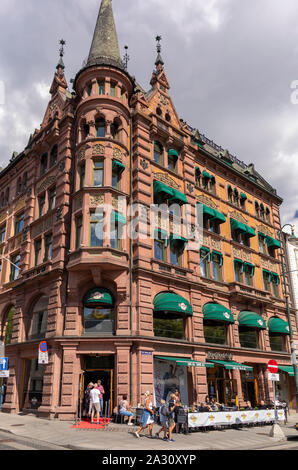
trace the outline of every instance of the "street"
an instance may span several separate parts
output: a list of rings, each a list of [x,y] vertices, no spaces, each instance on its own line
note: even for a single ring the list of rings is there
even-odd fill
[[[10,433],[0,431],[0,451],[6,450],[10,451],[15,450],[21,451],[30,450],[69,450],[59,446],[44,442],[39,441],[35,439],[31,439],[28,437],[24,437],[16,436]]]

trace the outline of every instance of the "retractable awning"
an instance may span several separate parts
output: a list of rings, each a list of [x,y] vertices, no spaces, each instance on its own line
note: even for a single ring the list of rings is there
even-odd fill
[[[238,319],[239,325],[242,326],[250,327],[251,328],[266,329],[266,323],[264,319],[258,314],[254,312],[250,311],[241,311],[239,314]]]
[[[288,373],[289,376],[294,376],[294,368],[292,366],[278,365],[279,370],[283,371],[284,372]]]
[[[230,370],[238,370],[249,371],[253,371],[253,367],[238,363],[234,361],[228,361],[214,360],[208,359],[208,361],[212,363],[217,364],[224,367],[225,369]]]
[[[107,289],[103,288],[95,288],[88,292],[85,296],[83,301],[84,305],[88,304],[97,305],[113,305],[113,298],[111,294]]]
[[[230,323],[235,323],[231,310],[220,304],[210,303],[204,305],[202,311],[204,316],[204,320],[222,321]]]
[[[204,367],[209,368],[213,367],[213,365],[207,362],[195,361],[191,359],[187,358],[168,357],[162,356],[154,356],[154,358],[162,360],[175,362],[176,364],[180,366],[193,367]]]
[[[167,312],[165,311],[172,312],[181,313],[192,316],[193,314],[193,310],[191,304],[186,299],[179,295],[169,292],[165,292],[158,294],[155,298],[153,303],[154,307],[154,312]]]
[[[268,322],[268,326],[270,334],[271,333],[276,333],[285,334],[289,335],[290,333],[289,326],[288,322],[285,321],[280,318],[276,317],[271,317]]]
[[[113,160],[112,163],[112,170],[117,170],[122,173],[125,169],[125,165],[122,163],[116,160]]]

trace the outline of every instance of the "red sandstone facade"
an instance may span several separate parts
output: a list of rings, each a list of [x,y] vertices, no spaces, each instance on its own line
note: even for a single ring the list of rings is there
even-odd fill
[[[266,365],[269,359],[275,358],[280,365],[291,366],[289,336],[282,334],[280,351],[273,350],[268,327],[258,330],[258,347],[244,347],[239,334],[239,312],[252,311],[268,322],[274,317],[287,322],[286,307],[281,284],[277,294],[264,288],[262,276],[264,269],[281,276],[279,251],[260,253],[257,233],[248,246],[232,238],[229,221],[233,219],[275,239],[280,226],[279,207],[281,200],[274,191],[252,167],[245,167],[226,153],[224,157],[214,144],[196,133],[178,117],[169,94],[169,85],[159,53],[148,94],[141,89],[119,62],[117,53],[110,43],[104,59],[97,54],[96,39],[110,23],[111,2],[103,0],[88,63],[76,76],[73,94],[67,90],[63,61],[59,62],[50,91],[51,97],[41,128],[35,131],[23,152],[13,157],[9,164],[0,174],[0,235],[6,230],[0,241],[1,266],[0,279],[0,329],[9,363],[6,400],[2,410],[13,413],[36,408],[41,416],[71,419],[77,414],[79,395],[88,381],[101,378],[112,409],[125,392],[133,404],[142,403],[145,390],[156,388],[156,357],[185,358],[194,361],[222,360],[251,366],[250,371],[230,370],[217,364],[212,368],[190,366],[183,369],[185,394],[189,403],[203,401],[206,395],[215,393],[218,400],[228,402],[238,399],[240,404],[249,399],[255,402],[272,399],[272,385],[268,382]],[[162,259],[156,255],[149,224],[150,207],[154,202],[154,180],[185,195],[191,208],[191,222],[195,224],[196,204],[200,203],[223,214],[226,219],[218,234],[207,224],[203,232],[203,247],[222,254],[219,277],[202,273],[200,266],[201,250],[183,250],[178,262],[173,262],[167,245]],[[154,310],[156,296],[161,293],[175,293],[191,305],[192,313],[183,317],[183,338],[158,335]],[[131,218],[125,207],[139,204],[139,237],[133,241],[127,235],[113,243],[109,237],[94,237],[96,211],[108,217],[109,208],[116,213],[117,228],[125,230]],[[226,323],[224,345],[206,339],[204,305],[219,304],[230,311],[235,321]],[[235,279],[234,267],[237,259],[255,266],[252,283]],[[294,380],[286,374],[282,380],[281,396],[294,406]],[[42,338],[49,344],[49,364],[37,366],[38,346]],[[198,168],[214,175],[215,186],[200,186]],[[229,185],[248,196],[244,206],[233,197],[228,198]],[[268,218],[255,211],[255,202],[269,208]],[[163,144],[162,161],[153,153],[156,141]],[[88,324],[87,314],[96,304],[106,309],[96,311]],[[177,223],[170,218],[169,233],[177,233]],[[178,156],[172,168],[169,149],[174,149]],[[292,327],[296,339],[297,333],[293,314]],[[98,296],[90,301],[92,291]],[[163,230],[162,221],[156,223]],[[107,299],[101,305],[100,297]]]

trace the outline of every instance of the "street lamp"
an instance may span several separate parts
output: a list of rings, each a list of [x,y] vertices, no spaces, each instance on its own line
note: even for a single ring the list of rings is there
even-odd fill
[[[298,411],[298,378],[296,358],[295,348],[295,344],[293,338],[293,332],[291,326],[291,320],[289,302],[289,296],[286,281],[285,269],[284,260],[284,255],[283,253],[286,248],[285,243],[284,237],[282,237],[283,229],[287,226],[291,227],[291,235],[288,240],[295,239],[297,238],[294,236],[295,225],[285,224],[278,233],[279,240],[283,243],[283,250],[281,250],[281,261],[284,289],[286,304],[286,308],[289,328],[289,332],[291,349],[291,358],[293,366],[295,382],[295,389],[296,407],[296,411]]]

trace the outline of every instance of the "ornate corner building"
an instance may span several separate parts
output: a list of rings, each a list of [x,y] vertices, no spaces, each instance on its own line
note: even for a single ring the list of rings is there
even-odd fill
[[[134,405],[142,401],[146,390],[153,391],[157,402],[178,386],[184,403],[201,402],[207,394],[225,403],[272,401],[272,384],[268,381],[267,364],[269,359],[276,359],[280,368],[279,397],[295,407],[295,385],[292,375],[289,334],[284,294],[281,282],[280,242],[277,235],[280,228],[279,208],[282,200],[252,165],[246,165],[179,118],[169,93],[170,87],[161,55],[160,37],[156,37],[158,54],[147,93],[127,71],[127,63],[121,61],[111,1],[102,0],[88,59],[73,81],[73,93],[69,92],[64,73],[63,46],[50,91],[51,97],[40,129],[36,129],[23,152],[14,156],[0,174],[0,332],[9,362],[9,375],[3,412],[38,411],[40,416],[70,420],[79,412],[86,384],[100,378],[105,388],[104,402],[111,410],[124,393]],[[200,214],[202,225],[200,244],[191,244],[191,234],[183,230],[187,207],[193,229]],[[48,345],[48,364],[38,362],[39,343],[44,340]],[[295,311],[291,306],[293,335],[297,339]],[[169,209],[172,203],[181,210],[179,216]],[[164,209],[156,211],[151,206],[161,204]],[[129,228],[133,225],[137,235],[132,237]],[[152,234],[150,230],[152,219],[156,225]]]

